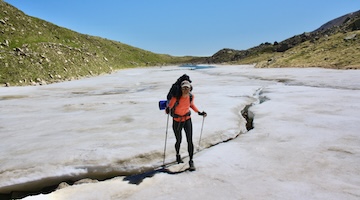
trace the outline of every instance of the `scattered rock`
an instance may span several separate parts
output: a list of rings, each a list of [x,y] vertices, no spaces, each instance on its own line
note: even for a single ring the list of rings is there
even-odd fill
[[[4,46],[9,47],[9,41],[7,40],[5,40],[3,44]]]
[[[17,52],[23,53],[23,50],[20,48],[17,47],[13,50]]]
[[[30,80],[30,84],[33,86],[36,86],[38,84],[32,80]]]
[[[63,78],[61,76],[61,75],[56,74],[55,77],[59,79]]]
[[[56,189],[57,190],[65,188],[71,186],[65,182],[61,182],[63,183],[60,183]]]
[[[355,33],[350,35],[349,35],[344,38],[345,41],[352,40],[356,39],[357,34]]]
[[[97,183],[98,181],[99,180],[95,180],[87,178],[85,179],[83,179],[76,182],[73,184],[76,185],[88,183]]]

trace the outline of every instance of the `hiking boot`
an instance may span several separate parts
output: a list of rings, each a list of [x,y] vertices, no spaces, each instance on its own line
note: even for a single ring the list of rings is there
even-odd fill
[[[196,169],[194,165],[194,163],[191,159],[189,162],[189,170],[191,171],[195,171]]]
[[[176,160],[178,164],[181,163],[183,163],[183,160],[182,160],[180,155],[178,153],[176,156]]]

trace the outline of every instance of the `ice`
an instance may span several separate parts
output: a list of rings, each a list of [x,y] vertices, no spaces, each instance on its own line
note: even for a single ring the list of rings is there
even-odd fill
[[[250,65],[235,66],[213,65],[215,68],[187,68],[174,66],[128,69],[97,77],[42,86],[0,88],[0,133],[1,137],[0,166],[0,192],[39,190],[43,187],[69,180],[77,180],[88,177],[101,180],[107,178],[116,177],[110,180],[72,186],[44,195],[29,196],[25,199],[214,199],[358,199],[360,195],[360,106],[358,102],[360,98],[360,70],[337,70],[314,68],[257,69]],[[158,101],[164,99],[172,83],[185,72],[193,80],[195,103],[199,109],[207,112],[200,145],[198,147],[203,118],[193,112],[194,142],[198,151],[193,158],[198,171],[181,173],[174,175],[153,170],[162,165],[167,115],[158,108]],[[174,140],[170,119],[165,163],[175,161]],[[247,132],[241,112],[247,105],[251,105],[250,111],[254,116],[253,129]],[[123,177],[150,171],[154,172],[136,185],[130,183]],[[182,155],[187,156],[185,138],[182,145]]]

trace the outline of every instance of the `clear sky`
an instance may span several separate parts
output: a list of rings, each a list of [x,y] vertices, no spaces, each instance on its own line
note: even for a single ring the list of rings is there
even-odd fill
[[[333,19],[352,12],[360,10],[360,0],[220,0],[83,0],[4,0],[29,15],[45,20],[80,33],[101,37],[120,42],[149,51],[177,56],[191,55],[196,56],[210,56],[224,48],[243,50],[253,47],[265,42],[278,42],[299,34],[312,31],[329,21]]]

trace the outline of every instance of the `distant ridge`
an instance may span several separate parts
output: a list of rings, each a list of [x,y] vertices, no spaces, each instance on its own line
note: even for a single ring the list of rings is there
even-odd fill
[[[346,22],[351,21],[356,21],[355,19],[359,18],[360,14],[360,9],[359,11],[353,12],[342,16],[328,22],[321,26],[317,29],[312,32],[318,32],[325,31],[332,28],[337,27],[343,26]],[[357,21],[358,22],[354,22],[355,28],[354,30],[360,30],[359,25],[360,27],[360,23],[357,19]]]
[[[257,63],[256,67],[318,67],[342,69],[360,69],[360,41],[360,10],[342,16],[328,22],[311,32],[293,36],[283,41],[274,43],[266,42],[246,50],[237,50],[225,48],[219,51],[209,58],[206,58],[204,62],[211,63],[244,64],[248,64]]]

